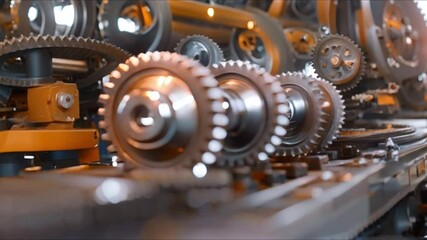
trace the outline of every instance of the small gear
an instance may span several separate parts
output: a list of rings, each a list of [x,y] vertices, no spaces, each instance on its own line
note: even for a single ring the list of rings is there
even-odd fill
[[[113,70],[121,62],[125,61],[130,55],[122,50],[112,45],[91,39],[61,36],[23,36],[4,41],[0,43],[0,84],[11,86],[24,87],[29,87],[56,81],[57,78],[69,82],[76,82],[79,88],[82,88],[91,85]],[[57,74],[52,66],[54,58],[65,60],[66,63],[76,61],[85,64],[87,69],[83,72],[73,72],[66,69]]]
[[[322,105],[322,110],[325,112],[328,119],[327,123],[326,130],[322,136],[322,140],[320,144],[322,148],[326,147],[332,143],[332,140],[336,139],[337,136],[344,123],[345,110],[344,101],[339,90],[335,89],[337,88],[329,82],[319,78],[315,78],[318,82],[319,88],[322,92],[325,99],[325,104]]]
[[[191,35],[181,40],[177,45],[174,50],[174,51],[178,53],[186,56],[195,60],[199,62],[203,65],[209,67],[213,65],[213,64],[217,64],[224,60],[224,56],[222,51],[220,47],[212,40],[206,36],[198,35]]]
[[[283,89],[277,79],[269,74],[266,70],[248,62],[236,61],[227,61],[213,66],[212,71],[219,84],[219,87],[224,91],[225,106],[229,122],[226,127],[228,133],[227,137],[224,141],[223,149],[219,158],[218,163],[223,165],[232,166],[253,165],[259,161],[264,161],[276,151],[277,146],[281,144],[281,139],[286,133],[285,129],[289,122],[287,117],[290,109]]]
[[[313,50],[312,56],[313,58],[313,65],[319,77],[331,82],[336,86],[338,90],[345,91],[352,89],[359,83],[365,71],[365,62],[363,53],[359,47],[350,39],[342,35],[329,35],[319,40]]]
[[[168,46],[172,29],[172,15],[168,1],[116,0],[103,0],[99,12],[99,22],[101,34],[104,40],[128,51],[135,55],[149,51],[161,50],[165,50]],[[122,25],[128,26],[122,29]],[[122,21],[125,24],[118,24]]]
[[[222,92],[217,86],[218,84],[209,70],[197,62],[179,54],[166,52],[148,52],[129,59],[110,74],[110,81],[103,84],[105,94],[101,94],[99,100],[103,107],[99,109],[99,114],[105,117],[99,126],[107,131],[102,135],[102,139],[113,142],[108,148],[109,151],[116,151],[120,159],[137,166],[146,167],[168,167],[177,165],[198,164],[212,164],[216,162],[217,158],[216,154],[222,149],[222,140],[226,137],[227,133],[224,127],[227,123],[228,119],[222,106]]]
[[[282,142],[278,149],[278,153],[281,155],[287,155],[296,156],[306,154],[315,149],[322,143],[324,137],[327,135],[328,119],[327,113],[323,111],[322,107],[325,103],[325,97],[322,90],[320,89],[318,81],[299,72],[298,72],[279,75],[278,78],[284,90],[290,104],[290,113],[288,117],[290,122],[287,130],[287,134],[282,138]]]

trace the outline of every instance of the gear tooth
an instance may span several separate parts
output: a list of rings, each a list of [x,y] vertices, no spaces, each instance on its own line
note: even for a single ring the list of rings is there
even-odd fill
[[[111,140],[110,136],[106,133],[102,134],[101,135],[101,139],[104,141],[111,141]]]
[[[105,112],[105,108],[99,108],[98,110],[98,114],[104,116]]]
[[[98,124],[100,128],[106,129],[107,128],[107,124],[106,121],[102,120],[101,121],[100,120]]]
[[[116,152],[117,150],[115,146],[114,145],[110,145],[107,147],[107,151],[110,152]]]

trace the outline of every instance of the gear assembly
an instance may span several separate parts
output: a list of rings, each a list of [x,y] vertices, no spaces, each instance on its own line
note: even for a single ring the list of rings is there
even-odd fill
[[[427,230],[427,23],[423,13],[427,8],[423,1],[363,0],[345,1],[317,0],[5,0],[0,2],[0,188],[0,236],[7,238],[110,238],[116,236],[121,238],[230,239],[311,239],[315,238],[366,239],[373,237],[426,237]]]

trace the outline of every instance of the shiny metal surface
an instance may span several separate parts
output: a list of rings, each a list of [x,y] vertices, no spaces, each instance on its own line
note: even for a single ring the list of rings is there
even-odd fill
[[[264,70],[255,65],[238,61],[229,61],[214,66],[212,69],[214,76],[217,80],[220,88],[223,92],[225,108],[229,121],[225,128],[228,134],[224,141],[223,147],[219,161],[228,166],[254,165],[261,161],[266,161],[269,155],[274,153],[277,145],[280,144],[280,138],[286,134],[286,128],[289,122],[286,117],[289,111],[289,105],[285,94],[278,81]]]
[[[100,96],[100,100],[105,106],[98,112],[104,116],[104,120],[101,124],[107,131],[103,138],[111,140],[114,145],[110,145],[109,150],[116,151],[121,159],[139,166],[148,166],[163,167],[175,165],[188,165],[194,162],[203,162],[207,164],[213,164],[217,160],[215,155],[222,147],[221,140],[225,138],[226,132],[222,127],[227,123],[227,118],[221,105],[221,93],[215,81],[209,71],[197,62],[180,55],[166,52],[156,52],[141,55],[131,58],[110,74],[110,82],[105,83],[106,93]]]

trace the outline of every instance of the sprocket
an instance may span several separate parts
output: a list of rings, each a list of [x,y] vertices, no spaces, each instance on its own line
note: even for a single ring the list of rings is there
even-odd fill
[[[277,76],[290,102],[290,113],[288,117],[290,122],[287,128],[287,134],[282,138],[282,142],[278,149],[278,154],[296,156],[306,154],[313,150],[317,149],[322,142],[324,137],[327,135],[328,119],[327,113],[322,108],[326,101],[323,91],[320,89],[318,81],[299,72],[292,73],[288,73]]]
[[[99,114],[105,117],[100,123],[100,127],[106,129],[106,134],[101,135],[103,139],[113,143],[108,147],[108,151],[117,151],[119,158],[135,166],[148,167],[168,167],[180,165],[201,164],[214,164],[217,159],[217,153],[222,149],[222,140],[226,137],[227,133],[224,127],[227,123],[228,119],[222,106],[222,95],[217,83],[208,69],[197,62],[179,54],[166,52],[148,52],[129,59],[110,74],[110,81],[103,84],[105,94],[101,94],[99,100],[103,107],[99,109]]]
[[[181,40],[177,45],[174,50],[174,51],[178,53],[186,56],[195,60],[199,62],[204,66],[210,67],[214,64],[218,64],[225,59],[221,49],[214,41],[207,37],[202,35],[191,35]]]
[[[253,165],[259,161],[264,161],[276,151],[277,146],[281,144],[281,139],[286,133],[285,129],[289,122],[287,116],[289,113],[289,104],[283,89],[280,85],[280,82],[263,69],[254,64],[248,62],[236,61],[227,61],[213,66],[212,71],[219,84],[224,93],[226,111],[229,118],[229,122],[226,127],[228,135],[224,142],[223,149],[217,163],[229,166]]]
[[[350,39],[342,35],[332,34],[320,39],[313,49],[312,55],[314,67],[318,76],[334,84],[338,90],[345,91],[352,89],[360,82],[365,71],[365,62],[362,50]]]

